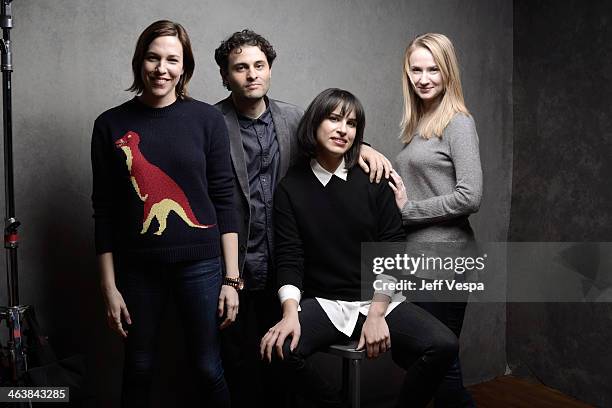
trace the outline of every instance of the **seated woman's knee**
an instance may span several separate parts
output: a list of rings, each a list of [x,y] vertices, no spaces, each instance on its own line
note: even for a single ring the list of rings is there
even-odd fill
[[[433,338],[434,340],[431,349],[431,355],[435,355],[435,358],[438,362],[451,364],[456,358],[458,354],[459,350],[459,342],[456,336],[449,330],[444,335],[440,335]]]
[[[284,342],[282,348],[282,353],[283,357],[281,358],[278,354],[277,350],[275,348],[272,353],[273,357],[272,364],[278,364],[288,369],[295,369],[300,367],[304,360],[298,353],[297,347],[292,352],[290,348],[292,337],[288,337]]]

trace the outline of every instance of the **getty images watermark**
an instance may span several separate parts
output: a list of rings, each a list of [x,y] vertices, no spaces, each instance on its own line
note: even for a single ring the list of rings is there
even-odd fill
[[[400,292],[410,301],[444,302],[463,301],[469,297],[469,302],[612,302],[612,242],[529,242],[405,243],[363,243],[361,264],[362,294],[363,299],[371,299],[373,291],[391,295]]]
[[[472,243],[371,243],[362,245],[362,277],[365,281],[363,294],[364,298],[370,295],[369,290],[391,296],[400,292],[410,301],[461,301],[471,294],[485,291],[487,285],[477,277],[488,269],[488,254]]]
[[[467,282],[456,279],[425,279],[441,273],[460,275],[475,271],[479,272],[484,270],[486,266],[487,253],[477,257],[467,256],[427,256],[423,253],[417,256],[412,256],[406,253],[398,253],[393,256],[387,257],[375,257],[372,261],[372,273],[376,275],[399,274],[403,276],[407,275],[421,277],[420,282],[407,279],[392,280],[380,279],[374,279],[373,286],[375,291],[437,291],[448,290],[465,291],[472,292],[485,290],[484,282]]]

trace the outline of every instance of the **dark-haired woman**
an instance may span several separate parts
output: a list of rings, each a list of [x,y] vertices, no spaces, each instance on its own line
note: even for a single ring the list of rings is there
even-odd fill
[[[395,205],[393,193],[385,184],[370,184],[366,174],[356,165],[357,147],[362,141],[365,124],[364,110],[358,99],[349,92],[337,89],[328,89],[317,96],[309,106],[298,128],[298,141],[307,160],[291,169],[277,187],[275,198],[276,261],[283,315],[282,320],[269,330],[261,342],[261,356],[271,361],[273,353],[278,355],[294,386],[318,406],[342,406],[340,395],[314,371],[307,360],[310,355],[334,343],[358,339],[358,348],[365,347],[371,359],[390,349],[394,361],[407,371],[400,397],[400,406],[422,407],[427,404],[444,373],[457,354],[457,340],[449,329],[419,307],[405,302],[403,295],[387,291],[375,292],[367,299],[362,299],[360,260],[361,242],[384,241],[402,241],[404,237],[399,213]]]
[[[188,36],[182,25],[166,20],[155,22],[145,29],[138,39],[132,62],[134,81],[129,90],[136,92],[137,97],[100,115],[95,122],[92,140],[93,193],[96,245],[109,326],[125,339],[125,356],[122,395],[122,406],[131,408],[148,406],[156,346],[161,318],[168,296],[172,293],[183,321],[188,359],[193,365],[198,394],[217,407],[229,406],[229,397],[219,354],[218,333],[220,317],[224,314],[223,327],[234,321],[238,307],[237,289],[241,283],[238,277],[236,224],[232,191],[233,186],[227,130],[222,116],[212,106],[187,97],[187,86],[194,69],[194,60]]]

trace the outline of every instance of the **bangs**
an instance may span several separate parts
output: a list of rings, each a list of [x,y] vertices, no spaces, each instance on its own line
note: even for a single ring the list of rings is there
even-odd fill
[[[355,104],[354,102],[347,99],[344,99],[339,102],[339,104],[334,107],[334,110],[340,107],[340,112],[341,116],[345,117],[355,110]]]
[[[321,121],[333,113],[336,109],[340,108],[340,115],[344,117],[348,116],[353,111],[356,119],[359,124],[363,125],[365,120],[365,114],[362,106],[358,99],[348,92],[339,92],[331,95],[327,101],[324,111],[324,116]]]

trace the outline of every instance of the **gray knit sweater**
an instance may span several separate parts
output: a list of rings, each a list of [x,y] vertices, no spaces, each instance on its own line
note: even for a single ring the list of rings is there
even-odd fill
[[[479,152],[478,137],[473,119],[463,114],[457,113],[444,130],[442,137],[423,138],[417,135],[401,150],[396,159],[396,168],[403,180],[406,188],[408,201],[401,211],[403,223],[406,229],[408,241],[433,242],[464,241],[473,240],[474,236],[468,220],[468,215],[479,210],[482,193],[482,173]]]

